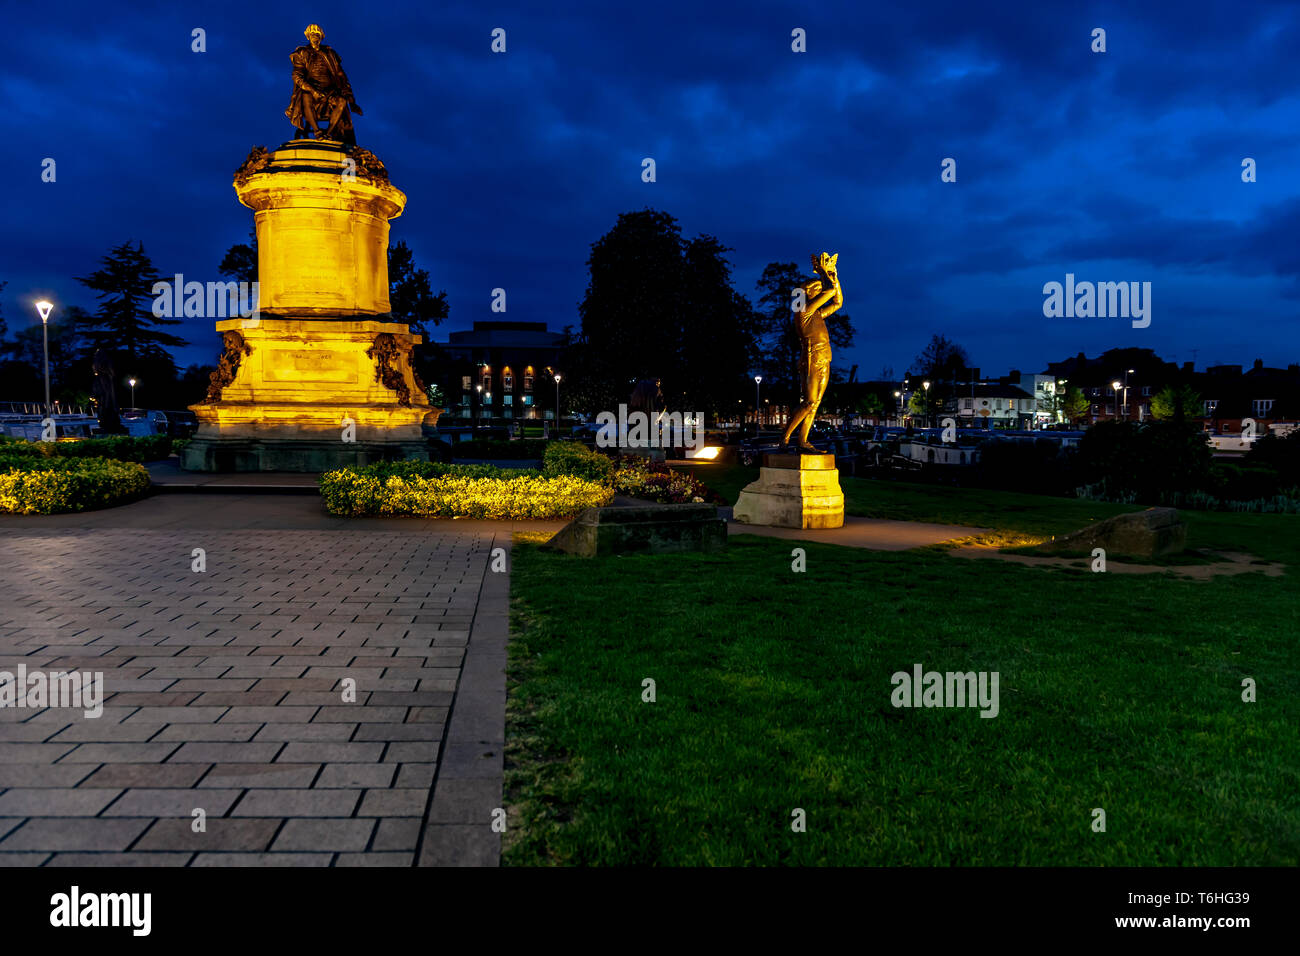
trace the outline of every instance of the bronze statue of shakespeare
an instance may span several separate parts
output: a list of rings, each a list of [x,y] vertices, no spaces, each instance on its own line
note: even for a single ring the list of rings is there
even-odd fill
[[[364,114],[355,101],[349,81],[341,65],[341,58],[335,50],[322,43],[323,31],[317,24],[311,24],[303,31],[310,44],[298,47],[291,55],[293,89],[290,102],[285,114],[296,128],[296,138],[313,138],[338,141],[353,147],[357,144],[350,113]],[[327,125],[323,131],[318,125],[323,120]]]
[[[843,297],[837,274],[838,254],[832,255],[824,252],[811,258],[814,270],[820,277],[803,285],[804,299],[803,308],[796,320],[802,347],[799,358],[799,371],[801,387],[801,404],[792,416],[784,432],[783,443],[789,445],[796,428],[800,433],[797,450],[806,454],[821,454],[807,439],[829,380],[831,360],[831,345],[825,319],[843,306]]]

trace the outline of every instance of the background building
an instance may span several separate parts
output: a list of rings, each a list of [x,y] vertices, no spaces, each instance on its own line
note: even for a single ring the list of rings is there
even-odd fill
[[[439,343],[445,357],[446,372],[441,383],[449,408],[448,423],[555,419],[555,381],[552,373],[563,339],[563,334],[549,331],[544,322],[498,321],[475,321],[471,331],[450,332],[446,343]]]

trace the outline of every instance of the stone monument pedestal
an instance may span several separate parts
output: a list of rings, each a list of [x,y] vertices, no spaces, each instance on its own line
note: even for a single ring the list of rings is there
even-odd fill
[[[423,385],[411,365],[412,348],[422,340],[390,314],[387,256],[389,220],[401,214],[407,197],[391,185],[382,163],[368,151],[321,140],[295,140],[272,151],[256,149],[236,174],[234,184],[240,201],[255,211],[259,261],[258,308],[253,316],[222,318],[215,325],[223,340],[223,353],[206,401],[191,407],[201,424],[182,454],[182,468],[199,471],[318,471],[388,459],[428,458],[427,440],[441,410],[430,407]]]
[[[733,511],[733,520],[746,524],[803,529],[823,528],[830,529],[842,527],[844,522],[844,497],[839,483],[834,454],[764,454],[759,479],[742,489]]]

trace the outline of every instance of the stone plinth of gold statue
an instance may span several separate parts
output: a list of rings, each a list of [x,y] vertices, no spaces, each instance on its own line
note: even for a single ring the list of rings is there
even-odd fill
[[[801,402],[789,421],[782,440],[789,444],[797,432],[798,440],[790,454],[764,454],[759,479],[743,488],[733,510],[733,520],[747,524],[805,529],[842,527],[844,520],[844,499],[833,454],[821,454],[807,439],[829,380],[831,354],[830,341],[824,319],[842,307],[843,299],[837,272],[837,256],[825,252],[812,258],[812,266],[820,277],[803,285],[802,306],[795,320],[802,344],[799,366]]]
[[[259,261],[258,311],[254,316],[219,319],[215,324],[223,339],[223,353],[206,400],[192,407],[201,425],[183,453],[183,468],[202,471],[317,470],[384,459],[428,457],[425,433],[438,419],[410,362],[412,347],[421,339],[389,314],[387,257],[389,221],[402,213],[407,197],[391,185],[382,163],[370,152],[325,139],[293,140],[273,151],[256,148],[234,178],[239,201],[255,211]]]
[[[741,491],[733,511],[733,520],[746,524],[803,529],[841,527],[844,522],[844,499],[833,454],[805,454],[764,454],[759,480],[748,485]]]

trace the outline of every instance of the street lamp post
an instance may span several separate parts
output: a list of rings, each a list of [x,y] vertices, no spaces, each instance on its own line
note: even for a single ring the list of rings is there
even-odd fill
[[[756,388],[756,396],[755,411],[756,419],[755,423],[756,427],[755,431],[757,437],[761,420],[760,386],[762,379],[761,373],[754,376]]]
[[[134,391],[135,387],[137,384],[137,379],[131,376],[128,380],[131,390],[131,405],[133,409],[135,408]]]
[[[558,438],[560,434],[560,391],[561,373],[555,371],[554,376],[556,391],[555,414],[556,428],[556,434]]]
[[[929,397],[931,385],[931,382],[927,380],[922,382],[925,393],[925,404],[927,416],[928,427],[934,427],[933,420],[933,415]]]
[[[896,400],[896,416],[898,424],[901,426],[902,416],[902,409],[901,400],[902,394],[900,390],[895,390],[893,394]]]
[[[53,307],[52,303],[44,299],[34,304],[42,321],[43,336],[45,402],[45,414],[48,418],[51,413],[49,366],[48,355],[48,340],[47,321]]]
[[[1134,369],[1126,369],[1123,388],[1124,392],[1123,396],[1124,400],[1124,417],[1126,421],[1128,418],[1128,408],[1127,393],[1129,388],[1128,381],[1128,375],[1134,372]]]

